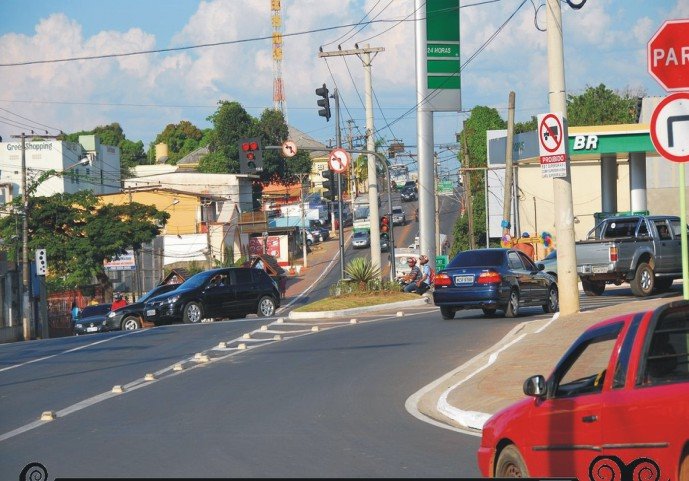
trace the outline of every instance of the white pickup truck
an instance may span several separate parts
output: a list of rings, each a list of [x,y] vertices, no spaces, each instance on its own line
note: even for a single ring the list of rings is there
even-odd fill
[[[605,218],[589,232],[587,239],[576,243],[577,271],[586,295],[600,295],[604,292],[606,284],[611,283],[618,285],[628,281],[635,296],[649,296],[653,290],[667,290],[674,280],[682,277],[681,229],[682,225],[678,216],[657,215],[653,216],[632,215]]]

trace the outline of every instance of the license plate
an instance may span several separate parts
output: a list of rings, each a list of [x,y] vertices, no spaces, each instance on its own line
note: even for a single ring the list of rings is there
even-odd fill
[[[87,327],[86,330],[86,332],[96,332],[98,331],[98,327]]]
[[[474,282],[474,276],[472,275],[463,275],[459,276],[455,276],[454,279],[455,284],[473,284]]]
[[[600,274],[601,273],[607,273],[608,271],[608,267],[606,266],[595,266],[593,267],[592,268],[592,272]]]
[[[146,311],[146,315],[150,317],[152,317],[156,315],[156,310],[154,309],[150,309]]]

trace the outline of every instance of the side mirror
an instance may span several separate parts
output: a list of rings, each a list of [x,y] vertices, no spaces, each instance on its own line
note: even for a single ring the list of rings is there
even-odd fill
[[[524,382],[523,389],[524,394],[528,396],[537,397],[541,397],[545,396],[546,392],[546,382],[545,378],[541,375],[536,375],[529,378]]]
[[[542,263],[537,263],[536,266],[538,270],[539,271],[543,271],[545,269],[545,265]]]

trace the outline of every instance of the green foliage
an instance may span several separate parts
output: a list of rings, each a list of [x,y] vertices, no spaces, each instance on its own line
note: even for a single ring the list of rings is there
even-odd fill
[[[198,148],[201,140],[204,136],[204,133],[189,121],[184,120],[176,124],[168,124],[163,131],[158,135],[152,145],[154,146],[159,143],[165,143],[168,147],[168,159],[167,163],[175,165],[182,158]]]
[[[88,191],[81,191],[74,194],[58,194],[48,197],[30,197],[29,202],[29,249],[45,248],[50,264],[49,276],[53,279],[61,279],[63,285],[72,287],[91,283],[93,278],[97,278],[103,287],[110,288],[111,284],[105,273],[103,264],[105,260],[126,253],[127,249],[140,249],[143,243],[149,242],[158,236],[170,213],[159,211],[154,207],[133,203],[116,206],[111,204],[100,205],[97,197]],[[16,216],[0,218],[0,236],[7,239],[16,234]]]
[[[198,167],[199,172],[226,174],[230,168],[228,160],[221,152],[215,151],[217,152],[211,152],[200,159]]]
[[[639,97],[643,97],[644,93],[635,95],[630,92],[619,93],[607,88],[603,83],[596,87],[588,86],[582,95],[567,95],[567,114],[569,126],[625,124],[637,122]]]
[[[347,264],[345,268],[345,273],[356,283],[363,283],[365,284],[375,279],[380,279],[380,269],[373,266],[371,260],[363,257],[356,257]]]

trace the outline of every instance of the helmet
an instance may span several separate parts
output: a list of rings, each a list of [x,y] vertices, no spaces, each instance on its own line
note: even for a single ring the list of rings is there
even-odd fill
[[[414,257],[409,257],[407,260],[408,263],[412,264],[416,264],[417,261],[416,260]]]

